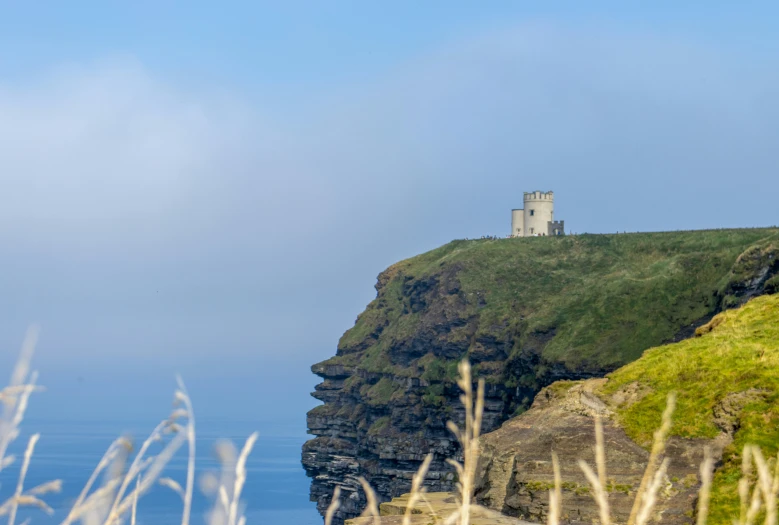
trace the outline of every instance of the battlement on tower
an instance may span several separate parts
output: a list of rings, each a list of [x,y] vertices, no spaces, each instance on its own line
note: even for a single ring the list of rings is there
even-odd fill
[[[538,191],[533,192],[524,192],[524,202],[539,201],[554,201],[554,194],[552,191],[546,192]]]
[[[512,210],[511,227],[511,237],[561,236],[565,234],[564,221],[555,220],[554,213],[554,192],[533,191],[535,192],[523,192],[524,208]]]

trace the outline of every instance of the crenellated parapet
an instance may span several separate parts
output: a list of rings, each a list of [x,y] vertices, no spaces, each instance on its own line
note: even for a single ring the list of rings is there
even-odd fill
[[[511,231],[511,237],[531,237],[535,236],[564,235],[563,222],[554,220],[554,192],[533,191],[535,192],[524,192],[523,196],[524,208],[512,210]]]
[[[539,191],[535,191],[533,192],[524,192],[524,202],[543,201],[554,201],[554,191],[545,192]]]

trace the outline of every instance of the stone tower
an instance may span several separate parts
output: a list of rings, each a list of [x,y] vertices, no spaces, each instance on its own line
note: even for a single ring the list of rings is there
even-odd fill
[[[564,221],[554,221],[554,195],[552,191],[546,192],[537,191],[524,193],[524,209],[512,209],[511,237],[547,236],[564,235]]]

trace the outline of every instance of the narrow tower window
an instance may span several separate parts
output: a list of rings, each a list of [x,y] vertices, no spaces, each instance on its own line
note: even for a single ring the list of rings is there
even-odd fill
[[[533,216],[534,216],[534,211],[532,208],[530,211],[530,215]]]

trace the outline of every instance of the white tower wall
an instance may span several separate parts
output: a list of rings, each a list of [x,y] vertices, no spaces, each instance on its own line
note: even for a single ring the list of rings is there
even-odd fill
[[[512,209],[511,232],[511,236],[518,237],[525,236],[524,225],[524,209]]]
[[[548,222],[554,221],[554,196],[553,192],[537,192],[524,193],[524,203],[523,218],[524,230],[521,236],[548,235]]]

